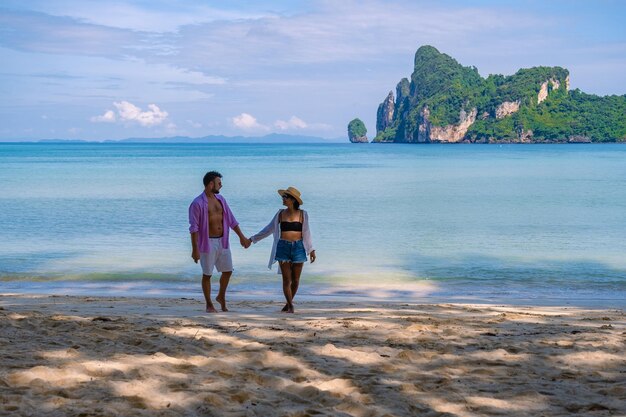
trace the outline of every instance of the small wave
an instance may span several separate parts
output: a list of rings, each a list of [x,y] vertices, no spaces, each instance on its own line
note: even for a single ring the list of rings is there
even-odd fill
[[[91,272],[93,273],[73,274],[52,273],[54,274],[4,274],[0,275],[0,282],[36,282],[40,283],[51,282],[63,282],[67,281],[78,282],[101,282],[105,281],[114,282],[137,282],[141,281],[154,282],[187,282],[194,281],[194,277],[180,274],[153,273],[143,272],[139,273],[135,272]]]

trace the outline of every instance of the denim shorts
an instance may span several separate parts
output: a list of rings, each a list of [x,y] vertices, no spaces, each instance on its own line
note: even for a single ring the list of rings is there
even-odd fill
[[[294,241],[289,241],[280,239],[277,245],[275,259],[277,261],[283,262],[302,263],[307,261],[306,252],[302,240]]]

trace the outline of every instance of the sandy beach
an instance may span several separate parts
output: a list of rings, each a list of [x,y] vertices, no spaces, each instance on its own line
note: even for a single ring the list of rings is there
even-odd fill
[[[348,303],[314,301],[298,303],[296,315],[279,314],[282,304],[252,301],[231,301],[229,313],[203,314],[203,303],[196,299],[159,299],[5,295],[0,296],[0,415],[15,416],[435,416],[609,416],[626,415],[626,317],[621,309],[586,309],[571,307],[518,307],[505,305]]]

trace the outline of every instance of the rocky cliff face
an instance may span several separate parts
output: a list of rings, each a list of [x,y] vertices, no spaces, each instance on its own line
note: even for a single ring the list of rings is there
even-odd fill
[[[504,102],[497,107],[495,114],[497,119],[501,119],[509,115],[518,111],[520,107],[521,102],[522,101],[518,100],[513,102],[509,101]]]
[[[408,138],[407,142],[427,143],[431,142],[450,143],[455,143],[463,141],[468,129],[476,120],[478,112],[476,108],[472,109],[468,114],[465,110],[461,110],[459,116],[459,123],[443,126],[433,126],[430,119],[430,110],[426,105],[420,113],[421,122],[418,127],[418,133],[416,138]]]
[[[419,143],[425,143],[430,142],[432,125],[430,121],[430,112],[428,106],[424,106],[424,107],[420,112],[420,119],[423,121],[419,124],[416,141]],[[405,141],[408,142],[414,141],[412,136],[405,136]]]
[[[518,132],[517,140],[518,139],[516,142],[523,143],[532,143],[534,134],[532,130],[523,130],[523,129]]]
[[[537,101],[538,104],[542,103],[547,98],[550,91],[558,89],[560,86],[560,81],[557,79],[551,79],[542,83],[540,90],[538,94]],[[566,85],[570,84],[569,83],[569,75],[566,79]],[[549,85],[550,84],[551,88],[549,91]]]
[[[351,143],[369,143],[369,141],[366,135],[362,136],[351,135],[350,137],[349,135],[349,139]]]
[[[376,128],[377,132],[383,131],[389,127],[392,123],[394,117],[395,105],[394,96],[392,91],[390,91],[386,99],[379,106],[377,114],[377,121]]]
[[[459,116],[459,123],[448,125],[442,127],[438,126],[431,126],[430,131],[430,142],[443,142],[454,143],[463,141],[468,130],[472,124],[476,121],[477,113],[477,109],[473,108],[469,113],[462,109]]]

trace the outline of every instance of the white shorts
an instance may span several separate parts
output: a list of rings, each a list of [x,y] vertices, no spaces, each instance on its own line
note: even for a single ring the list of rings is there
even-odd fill
[[[231,252],[230,249],[224,249],[221,242],[222,238],[210,238],[209,241],[210,249],[210,253],[200,253],[200,262],[202,269],[203,275],[211,276],[215,267],[218,272],[231,272],[233,269]]]

